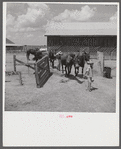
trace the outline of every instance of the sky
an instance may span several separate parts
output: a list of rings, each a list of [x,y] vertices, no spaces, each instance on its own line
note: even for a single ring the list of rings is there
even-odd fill
[[[89,22],[87,23],[94,22],[107,22],[116,23],[117,21],[117,5],[113,5],[95,4],[91,5],[91,4],[74,3],[68,4],[70,3],[64,3],[64,4],[57,2],[59,3],[49,3],[35,2],[33,3],[7,3],[6,10],[6,37],[12,41],[17,44],[28,45],[46,45],[47,43],[47,39],[44,35],[49,24],[59,22],[71,22]]]

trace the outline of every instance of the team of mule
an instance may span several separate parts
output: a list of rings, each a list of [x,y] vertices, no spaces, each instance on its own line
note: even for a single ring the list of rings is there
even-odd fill
[[[89,54],[87,54],[84,50],[83,52],[80,56],[80,54],[76,54],[78,55],[72,53],[64,55],[61,52],[61,55],[59,51],[56,55],[53,50],[50,50],[48,54],[49,60],[52,66],[53,69],[54,67],[54,62],[57,58],[60,62],[62,67],[62,74],[64,71],[64,66],[65,68],[65,75],[68,76],[71,72],[72,66],[74,65],[75,72],[75,76],[77,76],[79,72],[79,67],[82,67],[82,74],[83,76],[83,72],[84,66],[86,61],[89,61],[90,57]],[[30,54],[34,55],[34,56],[33,60],[37,61],[42,58],[45,54],[37,48],[35,49],[31,49],[27,50],[26,54],[27,60],[30,60],[29,55],[30,57]],[[59,69],[60,71],[60,68]]]

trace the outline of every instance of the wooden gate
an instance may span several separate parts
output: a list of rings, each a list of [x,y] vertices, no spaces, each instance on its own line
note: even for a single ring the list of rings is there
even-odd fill
[[[35,63],[35,75],[37,88],[39,88],[43,86],[50,76],[50,72],[49,61],[49,59],[47,55],[45,56],[41,59]]]

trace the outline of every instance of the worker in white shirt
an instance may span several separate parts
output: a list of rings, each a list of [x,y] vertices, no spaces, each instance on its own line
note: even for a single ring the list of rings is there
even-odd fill
[[[87,61],[87,66],[86,70],[85,75],[87,79],[87,90],[91,91],[91,84],[94,80],[93,79],[93,63],[90,59],[90,61]]]

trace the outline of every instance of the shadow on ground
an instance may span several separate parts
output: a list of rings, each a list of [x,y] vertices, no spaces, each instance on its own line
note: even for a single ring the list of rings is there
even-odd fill
[[[45,84],[50,78],[53,74],[51,71],[50,74],[46,80],[45,80],[41,86],[42,88]]]
[[[96,90],[99,88],[92,87],[91,90],[91,91]]]
[[[69,78],[71,80],[75,80],[80,84],[81,84],[85,81],[80,81],[77,77],[71,74],[66,78]]]
[[[83,78],[83,74],[78,74],[77,77],[82,78]]]

